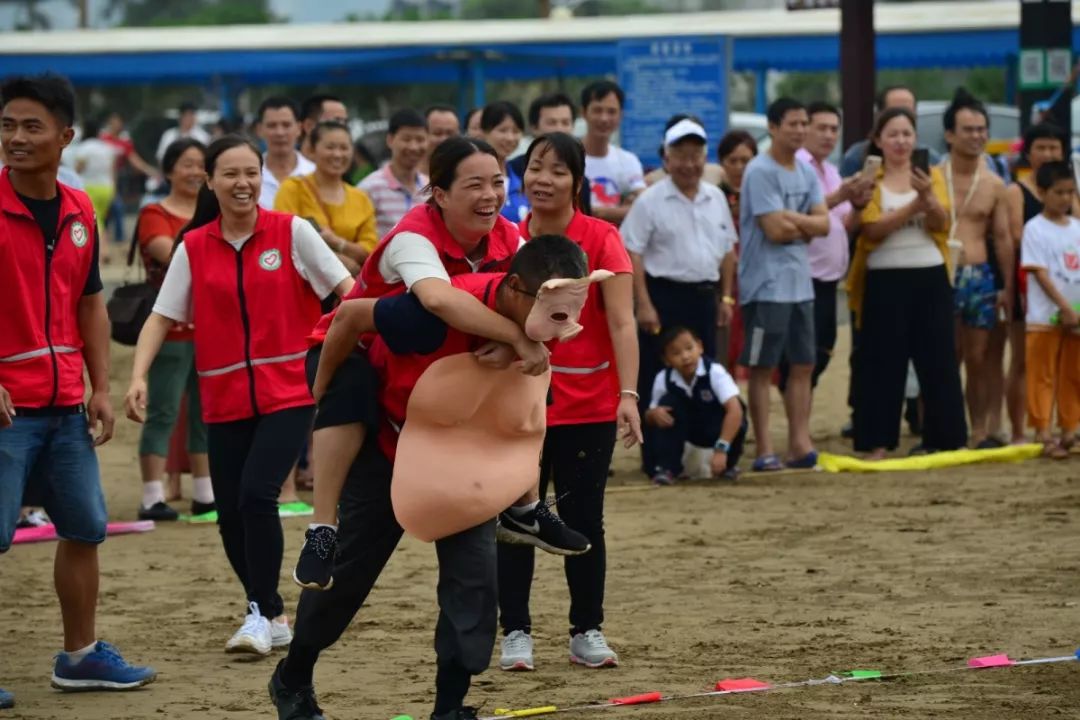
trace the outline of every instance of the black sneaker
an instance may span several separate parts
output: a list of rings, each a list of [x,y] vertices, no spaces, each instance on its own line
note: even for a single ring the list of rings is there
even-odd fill
[[[471,707],[465,707],[439,715],[433,714],[430,716],[431,720],[477,720],[477,711]]]
[[[302,588],[320,591],[329,590],[333,585],[332,571],[337,541],[337,532],[332,528],[325,525],[309,529],[305,532],[305,540],[293,574],[294,582]]]
[[[138,513],[138,520],[168,521],[177,521],[179,518],[179,513],[164,502],[160,501],[148,508],[140,506]]]
[[[497,539],[503,543],[532,545],[552,554],[566,556],[579,555],[588,551],[591,547],[589,540],[582,534],[570,528],[542,502],[532,511],[523,516],[516,517],[509,511],[504,511],[499,516],[497,530]]]
[[[216,511],[216,502],[204,503],[196,500],[192,500],[190,516],[198,516],[210,513]]]
[[[280,679],[280,671],[283,660],[278,663],[270,680],[268,687],[270,698],[278,712],[278,720],[326,720],[316,701],[313,686],[308,686],[295,690],[286,687]]]

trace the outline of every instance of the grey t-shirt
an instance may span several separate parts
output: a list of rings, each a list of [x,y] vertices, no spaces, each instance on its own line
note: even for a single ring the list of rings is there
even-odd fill
[[[782,302],[789,303],[811,301],[814,297],[806,242],[776,243],[767,238],[758,220],[760,216],[785,209],[808,215],[813,207],[824,202],[823,192],[813,169],[803,161],[796,160],[795,170],[787,169],[775,161],[769,153],[761,153],[750,162],[744,174],[740,199],[740,224],[741,232],[738,277],[739,302],[744,305],[751,302]]]

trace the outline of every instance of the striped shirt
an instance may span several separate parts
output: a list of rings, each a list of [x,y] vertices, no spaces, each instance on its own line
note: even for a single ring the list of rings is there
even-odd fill
[[[391,170],[390,163],[386,163],[379,170],[368,175],[356,186],[368,195],[376,210],[377,233],[381,241],[414,205],[424,202],[428,196],[423,191],[428,183],[428,177],[421,173],[417,174],[415,188],[407,188],[400,183]]]

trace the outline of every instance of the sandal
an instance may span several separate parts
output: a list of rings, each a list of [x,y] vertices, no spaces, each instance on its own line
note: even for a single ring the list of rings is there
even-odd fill
[[[816,467],[818,462],[818,454],[816,450],[812,450],[801,458],[799,458],[787,461],[786,466],[792,469],[812,469]]]
[[[1060,442],[1051,441],[1044,445],[1043,455],[1051,459],[1058,460],[1063,460],[1068,458],[1071,452]]]
[[[759,457],[754,460],[752,467],[752,472],[770,472],[783,470],[785,466],[774,453],[766,456]]]

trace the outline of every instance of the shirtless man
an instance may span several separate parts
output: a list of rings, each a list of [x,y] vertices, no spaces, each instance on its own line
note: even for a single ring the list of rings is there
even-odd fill
[[[988,117],[984,105],[960,88],[944,116],[945,138],[951,149],[943,164],[950,197],[951,230],[949,240],[958,240],[962,245],[955,278],[955,307],[957,315],[958,340],[957,345],[966,372],[966,397],[970,419],[972,444],[976,447],[986,447],[988,442],[989,389],[995,373],[1000,381],[1003,371],[1000,356],[995,363],[989,356],[988,347],[991,330],[1010,314],[1014,280],[1012,243],[1009,232],[1008,207],[1005,185],[988,167],[983,156],[988,138]],[[989,265],[986,238],[992,235],[997,263],[996,269]],[[999,291],[995,286],[995,274],[1002,279],[1004,287]]]

